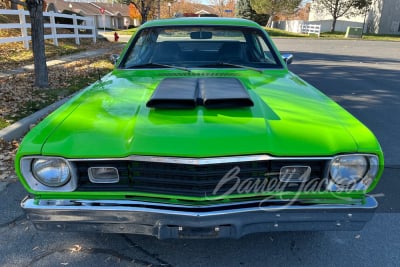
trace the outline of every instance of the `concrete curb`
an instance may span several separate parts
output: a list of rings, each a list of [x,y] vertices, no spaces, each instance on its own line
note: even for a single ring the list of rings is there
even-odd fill
[[[70,99],[70,97],[65,97],[67,98],[62,99],[31,115],[22,119],[11,125],[5,128],[0,130],[0,139],[8,141],[16,140],[20,138],[30,130],[30,126],[35,123],[40,119],[60,106]]]

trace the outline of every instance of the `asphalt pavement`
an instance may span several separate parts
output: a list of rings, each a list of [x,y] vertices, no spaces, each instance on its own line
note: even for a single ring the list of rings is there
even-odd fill
[[[382,147],[385,158],[385,170],[381,181],[373,192],[380,203],[378,212],[387,212],[398,215],[400,211],[400,144],[399,140],[400,134],[400,46],[399,42],[364,41],[358,40],[320,40],[314,41],[306,39],[298,39],[294,42],[287,39],[277,39],[276,43],[281,51],[287,53],[293,53],[295,57],[294,62],[290,67],[292,71],[333,99],[356,117],[374,132]]]
[[[291,232],[258,234],[250,235],[238,240],[158,240],[152,237],[117,234],[74,233],[60,232],[38,232],[25,218],[19,204],[26,193],[18,181],[0,185],[0,266],[194,266],[400,266],[400,233],[399,229],[400,213],[400,199],[399,195],[400,183],[400,148],[399,144],[400,128],[400,42],[375,42],[352,40],[274,39],[280,51],[293,53],[295,57],[290,69],[331,97],[367,125],[377,136],[385,152],[386,167],[381,182],[373,192],[380,203],[378,212],[362,231],[348,232]]]

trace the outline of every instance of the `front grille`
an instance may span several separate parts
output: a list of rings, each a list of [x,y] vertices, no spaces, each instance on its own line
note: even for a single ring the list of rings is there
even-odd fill
[[[305,184],[297,183],[285,183],[279,182],[279,175],[280,169],[284,166],[309,166],[311,169],[310,180],[317,182],[322,181],[326,172],[327,160],[266,160],[260,161],[198,165],[135,161],[88,161],[74,162],[78,171],[79,182],[78,191],[121,191],[186,196],[195,196],[199,197],[220,195],[228,193],[233,194],[245,194],[262,193],[268,191],[295,191],[300,190]],[[90,182],[88,176],[88,167],[113,167],[118,169],[120,181],[114,184],[95,184]]]

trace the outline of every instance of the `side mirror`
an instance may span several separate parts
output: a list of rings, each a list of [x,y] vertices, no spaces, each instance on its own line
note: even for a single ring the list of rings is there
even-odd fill
[[[282,57],[286,64],[288,65],[292,63],[293,59],[293,55],[291,54],[282,54]]]
[[[119,59],[119,55],[117,54],[112,54],[110,57],[110,61],[115,65]]]

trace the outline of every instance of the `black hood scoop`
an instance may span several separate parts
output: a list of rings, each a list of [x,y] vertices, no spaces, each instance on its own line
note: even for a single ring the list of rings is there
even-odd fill
[[[173,72],[171,73],[161,73],[158,75],[165,77],[237,77],[242,76],[242,74],[237,72],[235,73],[229,72],[183,72],[175,73],[177,72]]]
[[[147,107],[165,109],[194,109],[197,105],[201,105],[211,109],[228,108],[233,108],[250,107],[254,105],[247,91],[239,80],[235,78],[167,78],[162,80],[147,103]]]

